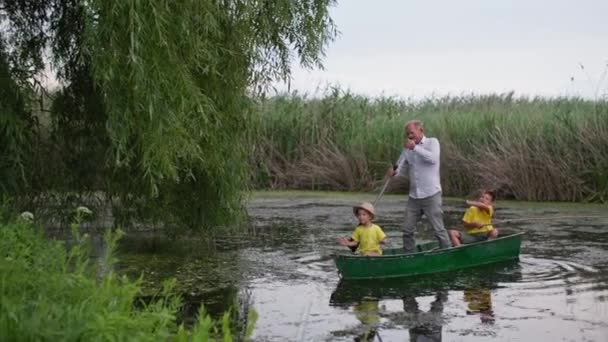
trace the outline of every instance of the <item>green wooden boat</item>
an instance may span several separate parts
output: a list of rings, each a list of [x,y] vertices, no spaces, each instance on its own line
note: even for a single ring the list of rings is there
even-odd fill
[[[361,256],[354,254],[333,256],[339,273],[343,279],[369,279],[402,277],[450,271],[504,261],[518,259],[520,250],[521,241],[523,233],[515,233],[494,239],[460,246],[455,248],[439,249],[437,242],[427,242],[416,245],[418,252],[406,254],[402,248],[384,250],[382,256],[370,257]]]

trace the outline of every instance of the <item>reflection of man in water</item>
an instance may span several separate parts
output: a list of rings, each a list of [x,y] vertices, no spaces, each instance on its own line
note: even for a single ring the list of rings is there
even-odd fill
[[[364,327],[364,332],[353,339],[357,342],[362,342],[373,341],[377,333],[377,326],[380,321],[379,314],[379,300],[373,297],[364,297],[361,302],[353,306],[354,311],[356,316]]]
[[[490,289],[481,288],[483,289],[470,289],[464,291],[464,301],[468,303],[467,314],[479,314],[482,323],[493,324],[495,319],[494,318],[494,314],[492,308],[491,292]]]
[[[411,296],[402,297],[405,312],[413,315],[412,320],[417,324],[409,329],[410,339],[411,342],[422,342],[429,341],[438,342],[442,340],[442,322],[443,306],[447,299],[447,291],[441,291],[436,294],[435,299],[431,304],[429,312],[424,312],[419,309],[418,304],[415,297]]]

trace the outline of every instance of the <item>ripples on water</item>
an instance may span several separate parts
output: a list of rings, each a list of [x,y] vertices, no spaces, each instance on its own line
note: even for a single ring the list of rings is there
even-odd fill
[[[253,336],[255,341],[394,341],[486,341],[490,339],[505,341],[608,341],[608,218],[557,220],[499,227],[505,231],[526,231],[519,261],[443,274],[404,279],[340,282],[330,255],[343,250],[335,244],[336,237],[350,234],[355,223],[350,205],[367,198],[350,197],[337,199],[309,194],[294,198],[272,196],[258,198],[249,206],[253,220],[248,234],[238,239],[223,240],[223,248],[215,249],[197,241],[165,242],[171,246],[159,249],[173,251],[160,255],[153,251],[137,249],[139,239],[123,244],[123,272],[130,274],[143,273],[152,288],[167,276],[177,277],[190,309],[184,313],[187,322],[200,303],[213,306],[211,312],[218,315],[230,305],[250,305],[260,314]],[[560,209],[503,204],[496,213],[504,218],[516,218],[566,215],[571,210],[591,216],[606,215],[605,207],[590,206]],[[404,198],[387,196],[379,207],[379,223],[383,226],[393,246],[400,245],[399,225],[403,217]],[[451,225],[458,221],[464,209],[458,203],[446,201],[446,223]],[[422,225],[418,238],[432,238],[427,226]]]

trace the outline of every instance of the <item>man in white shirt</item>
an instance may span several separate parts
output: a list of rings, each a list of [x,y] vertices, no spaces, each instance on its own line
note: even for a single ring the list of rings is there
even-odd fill
[[[415,252],[415,246],[414,233],[418,222],[423,214],[429,219],[441,248],[447,248],[451,246],[443,221],[443,217],[440,178],[440,144],[436,138],[428,138],[424,136],[424,130],[422,122],[417,120],[406,122],[405,131],[407,138],[396,168],[389,170],[389,176],[404,175],[408,171],[410,185],[403,236],[404,248],[406,252]]]

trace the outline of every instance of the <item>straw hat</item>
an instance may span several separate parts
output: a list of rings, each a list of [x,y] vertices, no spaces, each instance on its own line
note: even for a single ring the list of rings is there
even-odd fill
[[[372,219],[375,217],[375,211],[374,206],[370,203],[368,202],[364,202],[360,204],[353,207],[353,211],[356,217],[358,209],[363,209],[365,210],[371,215]]]

